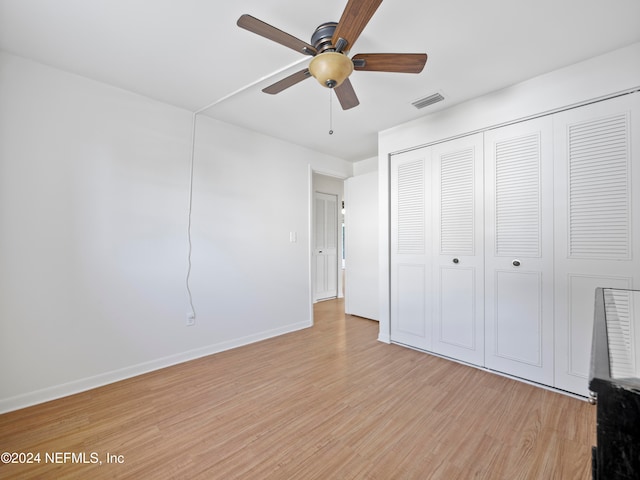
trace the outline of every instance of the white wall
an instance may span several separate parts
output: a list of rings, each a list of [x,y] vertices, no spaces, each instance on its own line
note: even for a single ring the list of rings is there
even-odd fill
[[[191,113],[143,97],[0,52],[0,412],[51,399],[192,358],[310,325],[309,216],[311,165],[326,166],[327,170],[351,170],[348,163],[204,117],[198,119],[193,212],[193,262],[192,287],[197,316],[194,327],[185,327],[188,304],[184,285],[187,263],[187,206]],[[289,243],[290,231],[298,232],[298,243]]]
[[[379,185],[379,268],[380,322],[379,341],[390,342],[389,317],[389,154],[432,143],[475,131],[479,131],[506,123],[539,115],[640,87],[640,42],[626,47],[543,75],[510,87],[421,118],[379,133],[378,179]]]
[[[356,176],[365,174],[373,172],[377,172],[378,166],[378,157],[373,157],[366,159],[353,163],[353,175]]]

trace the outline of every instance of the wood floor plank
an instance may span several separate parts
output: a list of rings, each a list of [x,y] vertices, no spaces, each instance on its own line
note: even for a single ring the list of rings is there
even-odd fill
[[[140,376],[80,394],[0,416],[0,451],[52,453],[56,452],[97,453],[103,465],[43,462],[29,465],[0,464],[0,478],[41,479],[196,479],[339,480],[484,479],[492,480],[537,479],[587,480],[590,476],[591,446],[595,444],[595,409],[586,402],[423,353],[377,341],[378,323],[344,314],[342,300],[316,303],[314,327]],[[123,463],[106,463],[107,454],[122,455]]]

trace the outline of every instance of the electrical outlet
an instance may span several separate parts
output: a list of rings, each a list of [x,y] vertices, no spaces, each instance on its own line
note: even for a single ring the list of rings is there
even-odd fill
[[[191,326],[195,325],[195,313],[193,312],[188,312],[187,315],[186,320],[186,324],[187,326]]]

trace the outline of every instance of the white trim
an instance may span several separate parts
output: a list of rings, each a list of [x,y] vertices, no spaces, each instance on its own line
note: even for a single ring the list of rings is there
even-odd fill
[[[344,180],[350,176],[343,173],[344,172],[340,172],[333,170],[324,170],[316,168],[313,168],[313,173],[320,175],[331,177],[333,177],[340,180]]]
[[[383,334],[383,332],[379,332],[379,335],[377,340],[383,343],[390,344],[392,343],[389,334]]]
[[[313,178],[314,171],[311,165],[309,163],[308,168],[308,236],[307,234],[308,242],[307,248],[308,252],[308,279],[309,291],[308,295],[309,307],[309,317],[313,325],[315,324],[314,311],[314,294],[313,271],[313,204],[314,197]]]
[[[0,414],[16,410],[79,393],[147,373],[218,353],[247,345],[274,337],[300,330],[313,326],[313,321],[310,319],[287,326],[270,330],[188,351],[97,375],[59,385],[54,386],[0,400]]]

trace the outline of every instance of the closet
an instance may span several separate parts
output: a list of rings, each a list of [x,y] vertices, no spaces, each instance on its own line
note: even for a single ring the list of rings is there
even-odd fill
[[[594,314],[594,292],[596,287],[627,288],[640,289],[640,92],[560,113],[554,116],[554,175],[556,187],[555,205],[555,260],[554,264],[555,286],[555,387],[587,396],[587,378],[589,374],[592,329]]]
[[[552,117],[536,119],[485,132],[485,165],[486,199],[485,235],[487,242],[485,253],[485,288],[488,299],[486,305],[486,348],[485,367],[549,385],[553,380],[553,171]]]
[[[640,130],[631,123],[640,123],[640,93],[635,93],[390,155],[391,341],[582,395],[586,395],[595,287],[640,288]]]
[[[391,174],[391,242],[392,254],[391,273],[392,341],[431,351],[481,366],[484,360],[483,283],[483,249],[482,224],[483,193],[482,170],[482,134],[477,134],[453,141],[408,152],[393,156]]]

